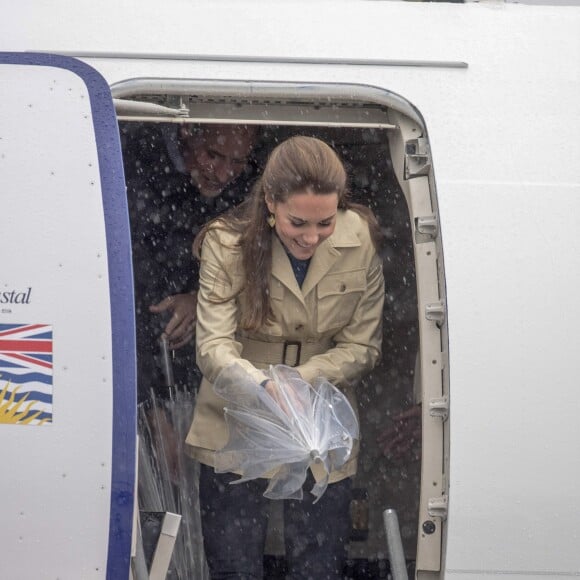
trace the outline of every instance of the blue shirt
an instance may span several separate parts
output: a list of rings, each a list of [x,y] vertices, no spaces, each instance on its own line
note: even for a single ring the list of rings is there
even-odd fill
[[[288,256],[296,279],[299,286],[301,288],[306,276],[311,259],[311,258],[306,259],[302,260],[296,258],[285,248]]]

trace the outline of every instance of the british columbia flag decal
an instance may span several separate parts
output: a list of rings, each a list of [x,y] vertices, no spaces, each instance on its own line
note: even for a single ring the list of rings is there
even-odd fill
[[[52,422],[53,357],[52,336],[52,326],[43,324],[0,324],[0,423],[39,425],[44,425]]]

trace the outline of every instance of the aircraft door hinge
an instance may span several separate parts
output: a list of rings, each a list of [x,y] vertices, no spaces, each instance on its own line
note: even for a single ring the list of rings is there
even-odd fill
[[[180,106],[178,110],[176,111],[176,115],[179,117],[188,118],[190,115],[190,109],[180,100]]]
[[[444,421],[448,419],[449,406],[449,402],[447,397],[440,398],[434,398],[429,401],[429,412],[430,416],[435,417],[439,417]]]
[[[427,139],[423,137],[412,139],[405,142],[405,156],[404,173],[405,179],[410,179],[418,176],[427,175],[431,167],[431,156],[430,147]]]
[[[438,228],[437,219],[435,215],[425,216],[416,218],[416,226],[418,233],[430,236],[431,238],[435,238],[438,232]]]
[[[128,100],[117,98],[113,100],[117,116],[125,120],[138,117],[146,117],[152,120],[158,117],[189,117],[189,109],[182,104],[179,109],[160,105],[155,103]]]
[[[446,519],[448,511],[448,503],[447,496],[437,496],[439,497],[429,498],[428,501],[428,512],[429,516],[439,518],[443,520]]]
[[[427,304],[425,307],[425,316],[427,320],[434,321],[439,328],[444,324],[446,314],[445,305],[441,302]]]
[[[438,228],[437,217],[434,215],[424,216],[415,218],[415,238],[417,243],[423,243],[432,241],[438,236]]]

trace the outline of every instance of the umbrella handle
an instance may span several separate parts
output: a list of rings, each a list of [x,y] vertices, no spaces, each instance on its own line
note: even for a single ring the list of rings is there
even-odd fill
[[[169,346],[169,341],[167,337],[163,335],[160,340],[160,352],[161,356],[162,370],[164,378],[164,386],[169,388],[174,386],[174,376],[173,369],[172,356],[171,350]]]

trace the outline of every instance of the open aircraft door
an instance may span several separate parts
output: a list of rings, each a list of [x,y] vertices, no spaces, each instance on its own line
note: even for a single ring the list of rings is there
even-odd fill
[[[0,577],[13,579],[46,578],[129,578],[134,497],[136,436],[134,318],[129,229],[118,127],[108,85],[96,71],[76,59],[46,55],[0,53],[1,102],[0,115],[0,242],[3,272],[0,278],[0,430],[3,454]]]

